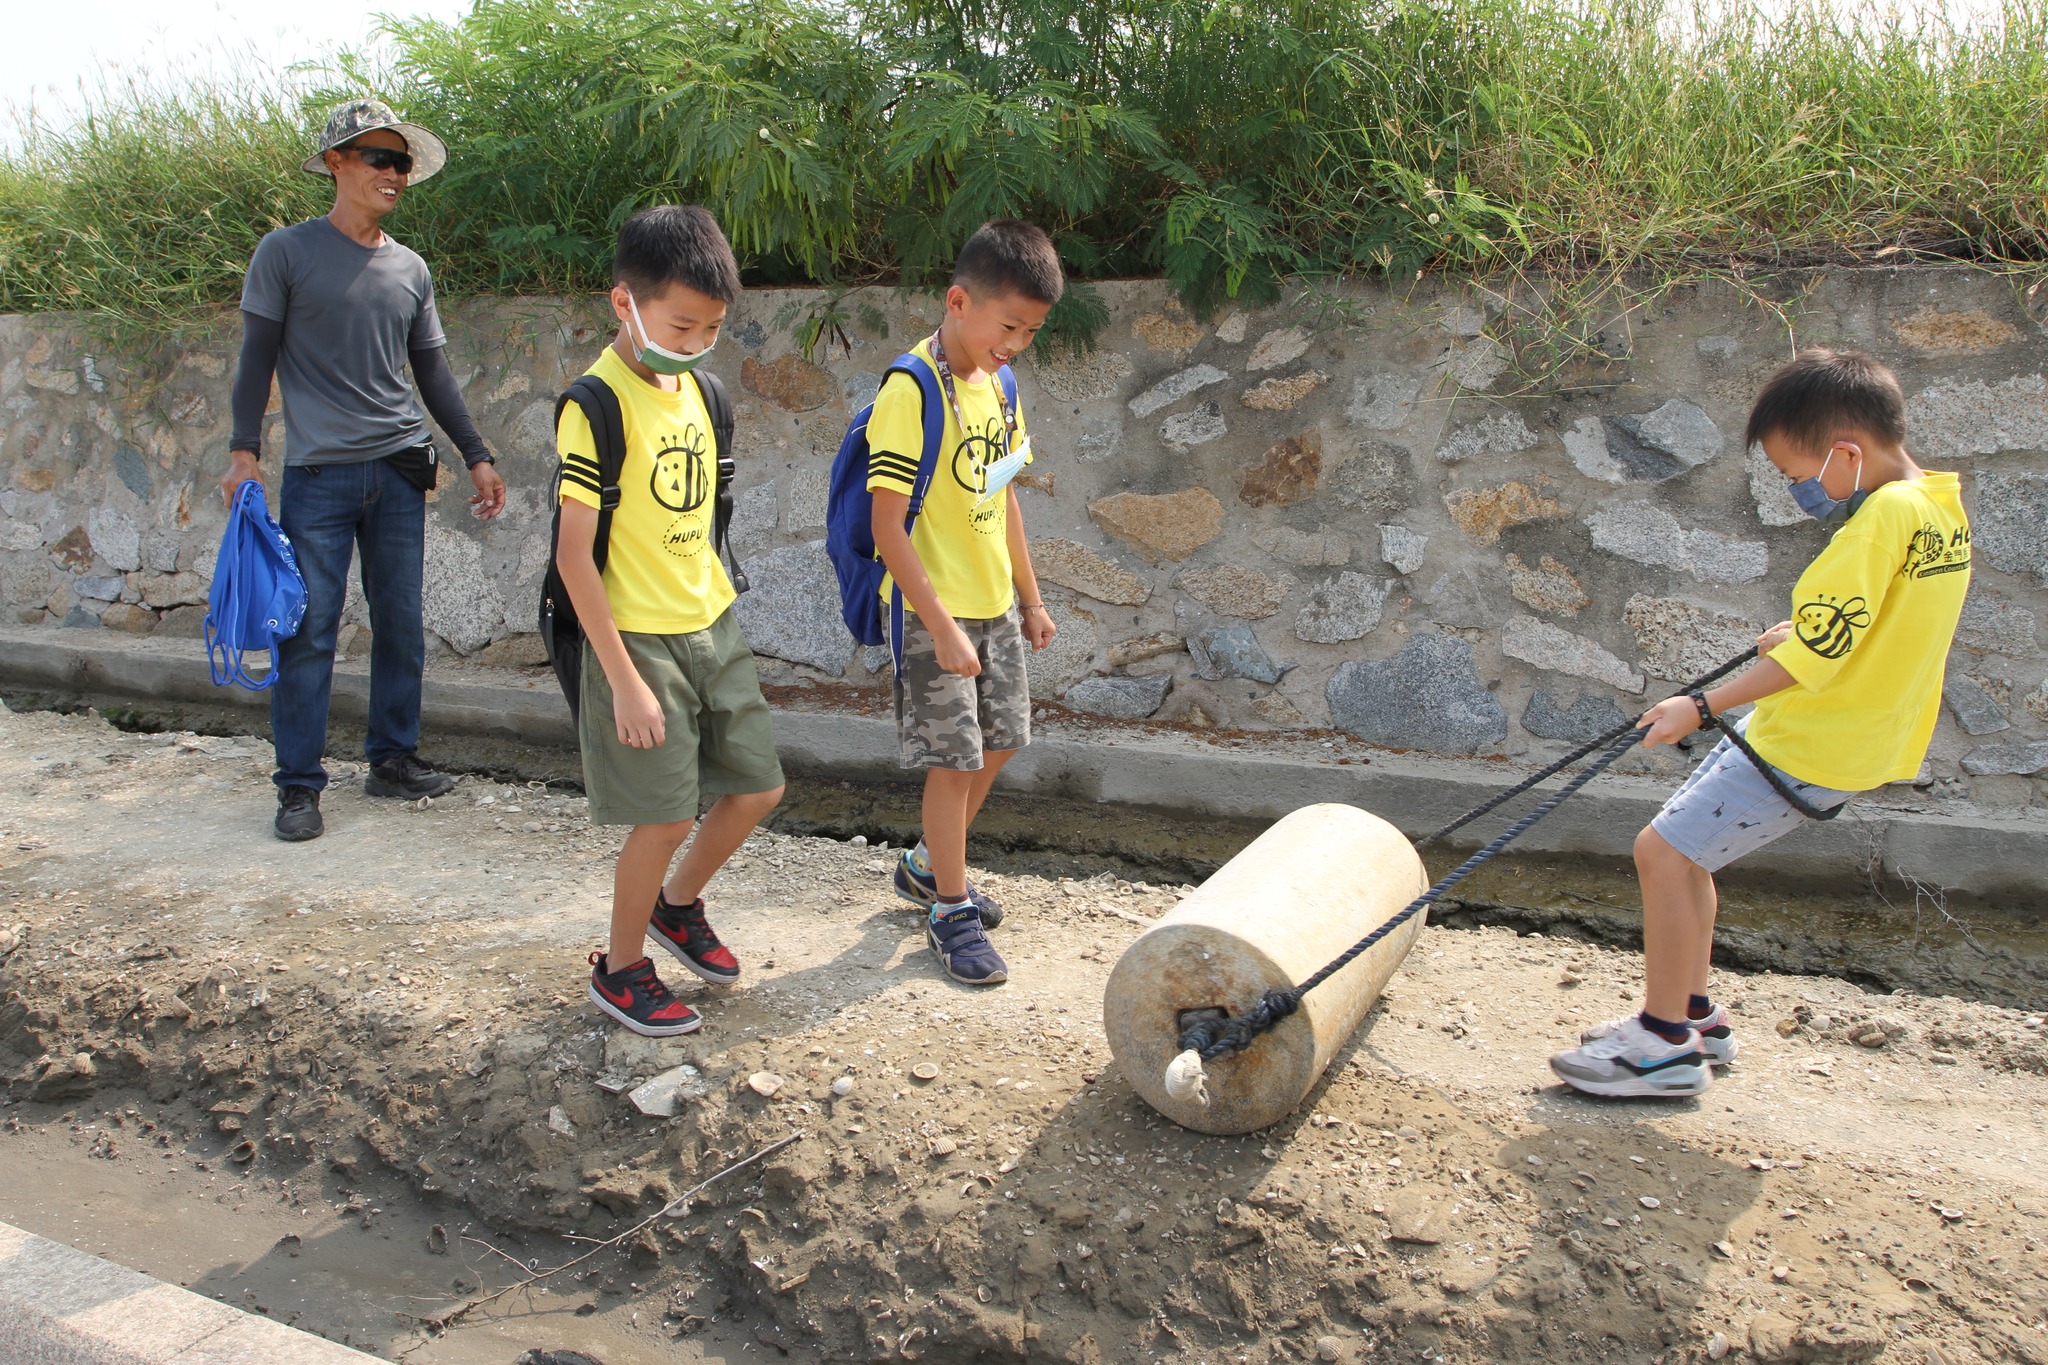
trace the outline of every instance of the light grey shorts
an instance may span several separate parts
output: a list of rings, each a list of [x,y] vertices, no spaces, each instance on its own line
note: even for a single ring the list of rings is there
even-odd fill
[[[1667,802],[1652,822],[1652,828],[1679,853],[1711,873],[1787,834],[1806,820],[1776,791],[1756,766],[1724,736]],[[1810,805],[1823,809],[1839,806],[1856,794],[1806,783],[1776,769],[1788,786]]]

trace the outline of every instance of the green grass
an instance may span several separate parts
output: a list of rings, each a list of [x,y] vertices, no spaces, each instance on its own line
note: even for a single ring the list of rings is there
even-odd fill
[[[1079,278],[1164,273],[1198,309],[1228,297],[1275,298],[1283,279],[1464,270],[1612,279],[1633,271],[1668,280],[1759,267],[1932,258],[2030,264],[2048,260],[2048,3],[2008,0],[2002,23],[1967,32],[1815,7],[1779,20],[1681,11],[1647,0],[1268,0],[1218,4],[1203,0],[878,0],[851,8],[807,0],[484,0],[463,22],[394,24],[386,66],[337,61],[320,82],[114,90],[73,130],[29,129],[22,151],[0,162],[0,310],[80,309],[163,328],[235,298],[245,260],[262,231],[324,209],[320,183],[295,171],[324,106],[356,90],[375,90],[449,140],[451,167],[408,198],[396,230],[432,262],[445,295],[580,291],[603,284],[613,229],[633,209],[665,198],[703,202],[719,213],[753,283],[931,282],[983,218],[1013,212],[1047,225]]]

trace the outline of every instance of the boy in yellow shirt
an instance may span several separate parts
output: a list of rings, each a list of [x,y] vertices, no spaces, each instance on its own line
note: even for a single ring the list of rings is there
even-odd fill
[[[635,214],[618,230],[610,300],[621,329],[588,371],[617,396],[625,453],[601,572],[594,552],[600,505],[608,500],[590,418],[578,402],[564,402],[558,426],[560,523],[555,562],[586,637],[577,710],[586,789],[593,823],[632,825],[616,864],[609,943],[591,957],[590,1000],[637,1034],[665,1036],[694,1031],[702,1019],[665,986],[644,949],[648,933],[694,974],[715,985],[737,982],[741,966],[708,925],[701,891],[782,795],[783,781],[753,656],[730,610],[736,594],[713,544],[717,454],[713,426],[695,370],[713,346],[740,281],[734,255],[710,212],[663,204]],[[671,862],[695,825],[695,839],[671,874]],[[716,798],[698,822],[703,796]]]
[[[1859,792],[1917,775],[1938,716],[1945,664],[1970,578],[1970,533],[1956,474],[1921,470],[1904,449],[1906,404],[1890,370],[1861,352],[1813,349],[1776,372],[1753,406],[1745,435],[1791,482],[1792,496],[1808,514],[1841,527],[1795,585],[1792,617],[1758,638],[1759,662],[1731,682],[1667,700],[1644,714],[1645,746],[1677,742],[1732,706],[1756,703],[1740,729],[1752,749],[1807,806],[1829,811]],[[1713,872],[1791,831],[1803,817],[1759,768],[1724,737],[1635,841],[1634,853],[1644,900],[1646,991],[1642,1012],[1587,1031],[1579,1048],[1553,1056],[1551,1067],[1569,1085],[1586,1093],[1616,1096],[1699,1095],[1738,1050],[1725,1011],[1707,995],[1717,902]]]
[[[894,877],[898,894],[929,910],[928,943],[947,974],[965,984],[994,984],[1007,980],[1007,967],[983,931],[1000,918],[1000,907],[968,883],[966,833],[1005,761],[1029,741],[1030,713],[1025,643],[1042,650],[1055,634],[1032,569],[1021,513],[1010,480],[1030,458],[1027,430],[1002,370],[1032,342],[1065,285],[1055,249],[1043,230],[1017,220],[985,223],[961,249],[939,330],[911,352],[937,373],[946,412],[933,475],[911,532],[904,527],[925,449],[924,392],[912,374],[891,372],[877,395],[867,429],[873,541],[888,571],[880,592],[886,604],[899,584],[906,609],[894,689],[902,766],[926,768],[922,840],[901,858]]]

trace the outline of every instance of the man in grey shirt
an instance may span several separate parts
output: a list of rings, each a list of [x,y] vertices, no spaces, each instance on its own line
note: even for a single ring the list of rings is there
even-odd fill
[[[380,224],[409,186],[434,174],[446,161],[440,140],[377,101],[359,100],[336,109],[304,171],[333,177],[336,197],[330,214],[266,234],[251,260],[243,291],[244,343],[234,390],[231,466],[221,485],[231,505],[238,485],[259,477],[260,431],[274,375],[282,398],[286,443],[278,513],[307,586],[307,609],[300,631],[282,645],[270,709],[280,802],[273,827],[281,840],[310,840],[324,831],[318,796],[329,780],[323,765],[334,656],[351,555],[358,552],[372,635],[366,792],[410,799],[443,793],[454,783],[417,756],[425,649],[422,612],[425,494],[438,476],[438,457],[405,371],[409,365],[428,410],[463,456],[474,490],[469,502],[479,517],[495,517],[504,507],[505,489],[449,369],[429,269],[417,254],[385,235]]]

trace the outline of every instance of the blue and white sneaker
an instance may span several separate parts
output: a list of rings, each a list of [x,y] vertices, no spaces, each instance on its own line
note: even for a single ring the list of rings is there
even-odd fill
[[[912,850],[906,850],[899,858],[893,877],[894,890],[898,896],[928,911],[938,899],[935,877],[928,873],[921,873],[913,862]],[[968,898],[980,913],[982,928],[991,929],[1001,924],[1005,913],[1001,904],[985,894],[970,881],[967,888]]]
[[[1700,1036],[1701,1048],[1710,1065],[1721,1067],[1731,1064],[1740,1052],[1740,1045],[1734,1037],[1725,1007],[1716,1002],[1707,1017],[1687,1020]],[[1635,1020],[1637,1016],[1631,1015],[1623,1018],[1592,1026],[1581,1032],[1581,1043],[1590,1043],[1609,1035],[1626,1023]]]
[[[1696,1030],[1690,1030],[1682,1042],[1672,1043],[1644,1027],[1637,1017],[1616,1021],[1608,1032],[1574,1050],[1552,1055],[1549,1063],[1553,1071],[1570,1087],[1591,1095],[1622,1097],[1686,1097],[1700,1095],[1713,1083],[1713,1072]]]
[[[1007,981],[1007,966],[984,933],[979,914],[971,903],[928,922],[927,936],[930,948],[949,976],[963,984],[990,985]]]

